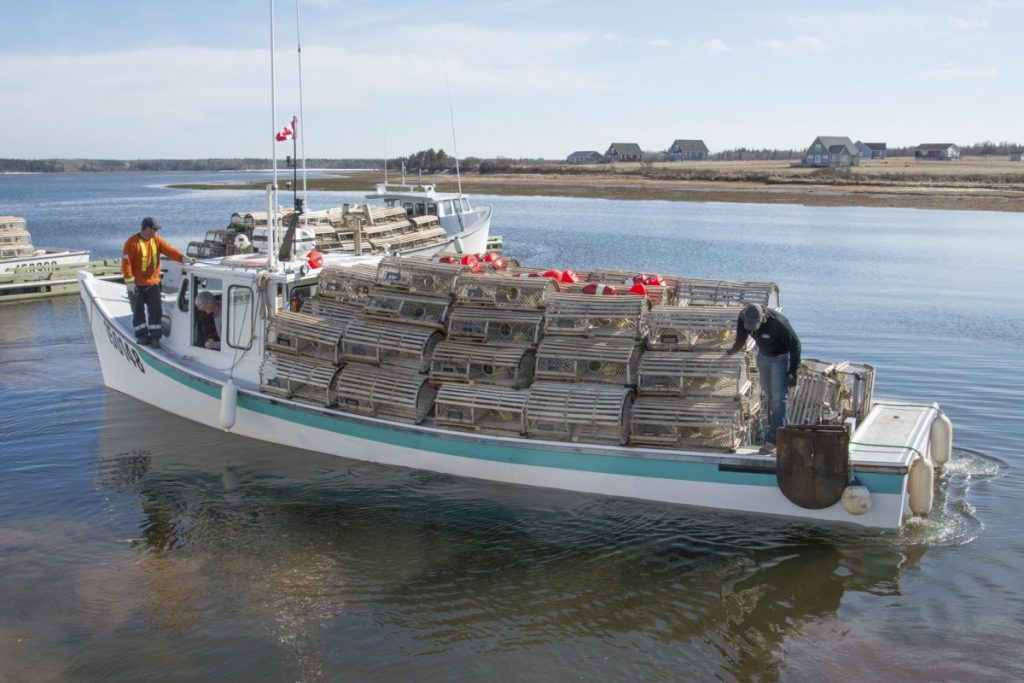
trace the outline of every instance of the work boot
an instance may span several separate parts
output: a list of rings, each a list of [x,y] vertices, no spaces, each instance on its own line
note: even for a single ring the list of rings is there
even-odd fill
[[[771,443],[765,443],[759,448],[759,453],[763,455],[775,455],[776,446]]]
[[[150,346],[157,349],[161,348],[161,344],[159,340],[160,339],[154,339],[156,338],[150,340]]]
[[[140,346],[145,346],[149,345],[150,341],[148,338],[139,338],[141,339],[137,339],[137,344]]]

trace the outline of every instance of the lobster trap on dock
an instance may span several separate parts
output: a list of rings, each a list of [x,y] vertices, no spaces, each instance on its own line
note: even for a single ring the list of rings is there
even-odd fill
[[[335,379],[338,407],[347,411],[375,417],[388,418],[411,423],[420,423],[432,410],[436,390],[428,383],[428,376],[407,368],[391,367],[377,367],[352,362],[340,370]]]
[[[342,351],[344,359],[379,365],[384,364],[410,368],[418,372],[426,372],[430,366],[430,359],[435,347],[444,338],[441,333],[430,328],[376,319],[365,316],[349,322],[342,344]]]
[[[526,407],[526,422],[527,434],[532,438],[619,445],[627,442],[629,417],[633,394],[631,388],[604,384],[546,382],[536,382],[530,387]]]
[[[589,382],[622,385],[636,385],[641,346],[635,340],[608,338],[583,338],[556,336],[549,336],[542,341],[537,349],[536,376],[537,380],[557,380],[573,382]]]
[[[344,322],[318,316],[278,309],[268,321],[266,348],[277,353],[296,355],[318,360],[331,365],[339,365],[342,361],[341,344],[348,325]]]
[[[385,256],[379,263],[376,278],[376,284],[382,287],[433,297],[450,297],[454,294],[455,286],[462,269],[460,265],[436,263],[424,258],[416,257],[401,258],[396,256]]]
[[[375,317],[391,319],[415,325],[420,325],[442,330],[446,328],[446,321],[451,303],[451,298],[431,297],[375,286],[366,296],[365,312]]]
[[[435,399],[435,423],[440,427],[445,427],[504,436],[520,435],[526,433],[525,407],[529,392],[525,390],[506,390],[483,387],[472,387],[445,385],[440,388]]]
[[[448,323],[448,337],[471,341],[510,346],[535,346],[542,335],[544,315],[541,310],[512,310],[458,306],[450,312]]]
[[[654,306],[651,310],[649,317],[650,334],[647,343],[649,348],[657,350],[675,351],[728,350],[735,343],[738,317],[743,308],[738,306]]]
[[[751,403],[732,399],[698,398],[640,395],[633,404],[629,424],[629,439],[632,444],[638,445],[685,449],[709,449],[733,451],[749,439]]]
[[[549,299],[544,318],[544,333],[549,334],[623,338],[641,340],[648,333],[648,317],[650,302],[644,297],[636,295],[614,296],[599,296],[563,293],[554,295]]]
[[[339,369],[334,366],[330,366],[304,358],[269,353],[264,356],[260,371],[260,391],[278,397],[300,401],[324,407],[334,406],[337,402],[337,392],[333,384]]]
[[[431,380],[437,382],[454,382],[470,384],[484,384],[514,388],[528,386],[533,380],[535,359],[533,350],[523,347],[501,347],[454,340],[447,340],[438,344],[433,353],[430,372]]]
[[[719,353],[656,351],[648,351],[643,354],[639,366],[638,392],[642,394],[655,394],[685,397],[704,397],[739,398],[750,394],[752,382],[748,379],[746,358],[741,355],[730,356]]]
[[[460,304],[470,304],[502,308],[523,309],[534,309],[543,308],[551,295],[558,292],[558,285],[553,279],[541,277],[520,277],[503,274],[485,274],[476,276],[467,276],[460,278],[455,290],[455,301]]]
[[[774,282],[732,281],[683,278],[679,281],[677,289],[678,304],[682,306],[742,306],[748,303],[760,304],[776,309],[780,308],[779,287]]]

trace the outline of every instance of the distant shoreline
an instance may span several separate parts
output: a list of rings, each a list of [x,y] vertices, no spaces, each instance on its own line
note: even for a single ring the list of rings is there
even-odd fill
[[[545,196],[594,198],[624,200],[788,204],[820,206],[880,207],[949,210],[1024,212],[1024,162],[1015,167],[927,162],[852,169],[851,173],[838,172],[831,174],[775,163],[726,166],[719,162],[713,170],[721,179],[688,179],[685,175],[700,176],[701,166],[675,165],[636,167],[572,169],[568,172],[538,173],[464,174],[461,179],[463,192],[478,195]],[[370,192],[384,178],[380,171],[357,171],[345,176],[308,179],[309,190]],[[173,184],[180,189],[264,189],[264,183],[196,184]],[[457,191],[456,179],[450,174],[422,178],[424,182],[437,182],[439,191]],[[393,172],[388,180],[398,182]],[[281,178],[282,189],[287,181]]]

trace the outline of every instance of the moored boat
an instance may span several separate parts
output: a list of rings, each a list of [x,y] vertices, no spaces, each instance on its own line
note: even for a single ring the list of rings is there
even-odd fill
[[[725,357],[740,301],[779,306],[779,290],[771,283],[736,283],[650,276],[642,293],[629,294],[630,271],[607,270],[569,276],[550,269],[503,269],[500,258],[484,264],[461,254],[431,259],[359,254],[327,254],[321,266],[299,254],[276,261],[273,254],[253,253],[206,260],[188,267],[172,263],[164,285],[166,335],[159,350],[134,344],[125,287],[79,275],[105,385],[172,413],[244,436],[348,458],[500,482],[886,530],[898,530],[911,515],[930,512],[936,470],[950,458],[952,426],[935,403],[875,399],[873,367],[807,360],[792,400],[798,420],[779,440],[779,458],[758,455],[760,395],[750,354]],[[205,349],[198,338],[199,315],[190,302],[203,290],[220,298],[221,348]]]
[[[50,271],[69,266],[84,265],[89,261],[90,252],[85,250],[72,250],[52,248],[38,248],[34,246],[24,218],[12,216],[0,216],[0,274],[20,272],[29,273]]]

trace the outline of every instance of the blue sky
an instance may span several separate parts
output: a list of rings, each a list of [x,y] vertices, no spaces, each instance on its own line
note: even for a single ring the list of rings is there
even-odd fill
[[[1024,141],[1024,42],[1024,0],[830,2],[514,0],[459,2],[300,0],[305,148],[308,157],[395,157],[430,147],[453,150],[450,110],[454,115],[458,156],[562,158],[574,150],[606,150],[611,142],[638,142],[645,150],[664,150],[677,138],[702,138],[713,151],[741,147],[804,148],[818,135],[842,135],[899,146],[930,142]],[[271,156],[272,133],[298,111],[295,0],[276,0],[277,115],[270,110],[269,4],[268,0],[182,0],[170,1],[37,0],[3,4],[4,39],[0,43],[0,157],[174,158]]]

